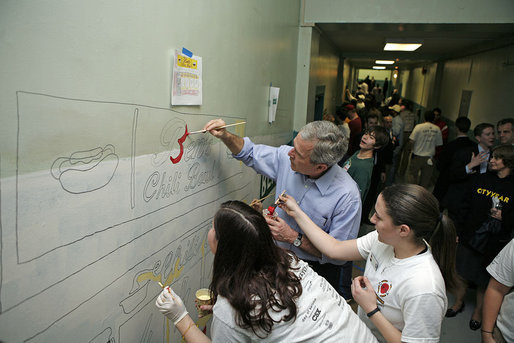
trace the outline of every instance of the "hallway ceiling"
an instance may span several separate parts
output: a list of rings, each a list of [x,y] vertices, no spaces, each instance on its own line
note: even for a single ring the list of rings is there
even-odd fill
[[[353,67],[361,69],[371,69],[376,59],[400,59],[392,66],[388,66],[387,69],[393,69],[397,65],[401,69],[408,69],[438,61],[457,58],[467,56],[481,52],[514,44],[514,24],[375,24],[325,23],[316,25],[324,37],[328,38]],[[383,51],[386,39],[404,39],[423,40],[423,45],[414,52],[393,52]]]

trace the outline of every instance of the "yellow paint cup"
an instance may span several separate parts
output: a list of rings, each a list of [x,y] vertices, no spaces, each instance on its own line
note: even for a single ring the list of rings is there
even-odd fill
[[[212,294],[209,289],[205,288],[203,288],[196,291],[197,309],[199,318],[200,317],[202,317],[210,313],[210,310],[209,312],[201,310],[200,307],[202,305],[211,305],[212,303]]]

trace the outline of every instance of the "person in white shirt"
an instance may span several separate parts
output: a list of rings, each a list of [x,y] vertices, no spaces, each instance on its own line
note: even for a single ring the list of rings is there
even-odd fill
[[[439,342],[442,322],[446,311],[447,302],[445,287],[453,288],[458,280],[455,268],[456,232],[452,220],[439,212],[438,201],[433,195],[421,186],[409,184],[396,184],[384,189],[378,198],[375,207],[376,211],[371,220],[377,230],[355,240],[337,241],[318,228],[299,207],[293,198],[286,195],[279,197],[281,207],[296,220],[304,232],[319,250],[335,259],[367,260],[364,276],[355,277],[352,284],[352,294],[359,306],[358,314],[372,330],[376,337],[383,342]]]
[[[307,263],[299,259],[291,252],[275,245],[269,226],[262,214],[240,201],[229,201],[222,204],[214,217],[207,239],[214,256],[212,279],[210,287],[216,304],[212,307],[213,315],[210,339],[196,326],[179,296],[169,287],[165,287],[156,300],[156,306],[179,330],[186,342],[245,342],[377,342],[372,333],[353,311],[347,303],[327,281],[312,270]]]
[[[440,128],[432,123],[434,120],[434,111],[427,111],[425,114],[425,122],[415,126],[409,138],[409,145],[407,149],[412,152],[411,160],[409,168],[408,177],[410,183],[418,184],[426,188],[429,186],[435,163],[433,160],[436,150],[435,148],[443,144],[442,136]]]
[[[408,162],[410,157],[406,148],[408,142],[408,138],[412,132],[414,127],[416,124],[416,115],[412,111],[412,102],[406,99],[402,99],[401,109],[400,115],[404,123],[403,142],[400,166],[398,168],[398,175],[405,175],[407,168]]]
[[[514,238],[501,251],[487,268],[487,270],[491,276],[489,283],[484,296],[483,312],[482,317],[482,342],[486,343],[503,342],[514,342],[514,292],[511,291],[514,286]]]
[[[364,94],[368,94],[369,88],[368,84],[365,82],[363,81],[359,84],[361,88],[364,93]]]

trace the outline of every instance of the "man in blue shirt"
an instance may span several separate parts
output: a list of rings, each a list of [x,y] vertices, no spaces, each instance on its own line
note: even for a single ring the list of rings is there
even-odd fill
[[[287,146],[273,147],[253,143],[248,137],[242,138],[220,128],[226,124],[222,119],[216,119],[207,123],[204,129],[223,141],[235,158],[241,161],[256,171],[274,180],[278,192],[284,190],[298,201],[299,205],[318,226],[338,240],[356,239],[359,230],[361,211],[361,202],[358,187],[349,174],[336,164],[347,151],[348,139],[336,125],[327,121],[315,121],[304,126],[294,140],[294,147]],[[320,253],[303,234],[296,222],[277,207],[279,218],[275,220],[266,218],[277,244],[292,251],[299,257],[309,263],[317,273],[326,278],[333,287],[338,289],[340,266],[344,265],[345,290],[343,296],[350,299],[351,262],[332,260]]]

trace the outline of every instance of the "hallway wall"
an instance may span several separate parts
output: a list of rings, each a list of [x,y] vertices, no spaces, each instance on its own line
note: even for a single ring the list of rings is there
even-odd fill
[[[410,77],[411,71],[409,70],[402,70],[399,74],[399,76],[398,76],[400,80],[399,82],[403,84],[404,86],[403,86],[400,94],[402,97],[406,97],[407,89],[407,87],[405,87],[408,83],[408,81]]]
[[[406,22],[413,23],[511,23],[514,10],[514,2],[510,0],[490,0],[486,2],[478,0],[433,0],[429,1],[419,0],[393,0],[385,2],[376,1],[330,0],[303,0],[305,4],[305,22],[314,23],[318,22],[331,23],[341,22],[350,23],[402,23]]]
[[[445,117],[455,120],[458,116],[462,90],[472,90],[472,94],[468,117],[472,122],[472,127],[482,122],[489,122],[495,125],[498,120],[507,117],[513,117],[514,100],[512,87],[514,76],[514,46],[508,47],[458,59],[448,61],[444,63],[439,101],[439,106],[443,109]],[[510,65],[505,64],[510,61]]]
[[[346,88],[352,89],[352,84],[350,79],[352,74],[353,70],[349,63],[347,59],[344,59],[344,67],[342,75],[343,79],[343,84],[341,98],[341,102],[344,102],[345,96]]]
[[[408,71],[408,75],[406,78],[400,77],[402,83],[403,82],[402,96],[423,107],[432,107],[433,105],[429,103],[430,94],[434,90],[436,77],[437,63],[433,63],[422,67],[418,67]]]
[[[327,109],[328,113],[335,113],[335,106],[339,103],[340,95],[337,91],[337,84],[339,60],[338,53],[328,40],[321,35],[315,28],[312,32],[311,57],[309,82],[309,86],[307,114],[307,122],[314,121],[314,116],[316,89],[319,86],[325,86],[324,101],[323,109]]]

